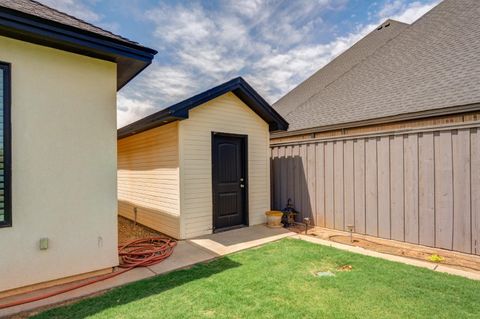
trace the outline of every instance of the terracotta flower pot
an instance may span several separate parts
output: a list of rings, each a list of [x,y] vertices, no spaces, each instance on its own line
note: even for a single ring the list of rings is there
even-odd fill
[[[267,216],[267,226],[270,227],[275,228],[282,227],[283,225],[281,222],[283,214],[281,211],[268,211],[264,214]]]

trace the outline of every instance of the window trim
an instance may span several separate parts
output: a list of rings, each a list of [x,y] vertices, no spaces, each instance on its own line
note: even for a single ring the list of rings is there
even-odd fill
[[[3,130],[4,146],[4,183],[5,187],[4,192],[4,221],[0,221],[0,228],[5,227],[12,227],[11,195],[11,65],[12,64],[0,61],[0,69],[4,72],[3,87],[4,92],[3,103],[3,118],[4,126]]]

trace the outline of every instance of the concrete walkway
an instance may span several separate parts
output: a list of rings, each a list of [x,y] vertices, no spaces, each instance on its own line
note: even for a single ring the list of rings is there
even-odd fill
[[[167,259],[159,264],[148,267],[136,268],[116,277],[59,295],[42,300],[6,309],[0,310],[0,317],[6,317],[24,312],[28,312],[44,308],[76,299],[100,293],[110,289],[124,285],[129,283],[167,273],[176,270],[189,267],[195,264],[208,261],[231,253],[250,248],[284,238],[296,234],[282,228],[276,229],[272,229],[262,225],[249,227],[205,236],[195,239],[178,242],[172,255]],[[14,301],[37,296],[52,292],[78,284],[86,280],[71,283],[43,289],[28,293],[22,294],[0,299],[0,305]]]

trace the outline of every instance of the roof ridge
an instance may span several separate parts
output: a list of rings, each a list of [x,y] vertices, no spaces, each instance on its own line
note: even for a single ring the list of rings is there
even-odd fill
[[[36,0],[28,0],[30,1],[44,7],[57,12],[66,16],[73,19],[88,25],[92,27],[103,31],[113,36],[118,37],[124,40],[132,43],[139,44],[139,43],[130,39],[114,33],[110,31],[93,24],[87,21],[74,16],[65,12],[52,7],[40,2]],[[83,31],[89,31],[74,26],[70,26],[70,27],[82,30]],[[61,22],[56,22],[59,23]]]
[[[407,29],[411,27],[411,24],[406,23],[394,20],[389,18],[385,20],[385,21],[381,23],[374,29],[362,38],[356,42],[346,50],[339,55],[333,59],[327,64],[325,65],[311,76],[304,81],[306,81],[309,79],[319,71],[321,70],[351,49],[352,48],[359,44],[361,40],[365,38],[374,32],[378,31],[379,27],[384,25],[388,22],[394,21],[406,25],[405,29],[402,30],[396,35],[392,38],[387,40],[384,44],[381,45],[377,48],[371,53],[354,65],[324,86],[318,91],[312,95],[306,100],[301,104],[294,108],[289,112],[284,115],[286,117],[296,110],[300,108],[308,102],[314,97],[321,93],[321,92],[353,70],[354,69],[372,56],[382,48],[388,44],[393,40],[403,33]]]

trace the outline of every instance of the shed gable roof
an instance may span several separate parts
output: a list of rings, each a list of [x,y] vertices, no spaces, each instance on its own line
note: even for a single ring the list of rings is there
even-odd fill
[[[376,119],[382,120],[397,116],[417,118],[434,112],[460,112],[459,106],[469,107],[474,104],[478,110],[480,103],[480,64],[478,58],[480,51],[480,12],[477,0],[445,0],[411,25],[407,26],[395,37],[382,46],[360,63],[325,87],[320,87],[314,95],[303,101],[285,116],[290,123],[290,131],[306,131],[310,129],[326,129],[330,127],[362,123]]]
[[[133,135],[153,128],[161,126],[173,121],[187,119],[190,110],[226,93],[232,92],[266,122],[269,124],[270,131],[287,130],[288,124],[243,78],[239,77],[227,82],[182,101],[119,129],[117,133],[118,139]]]

